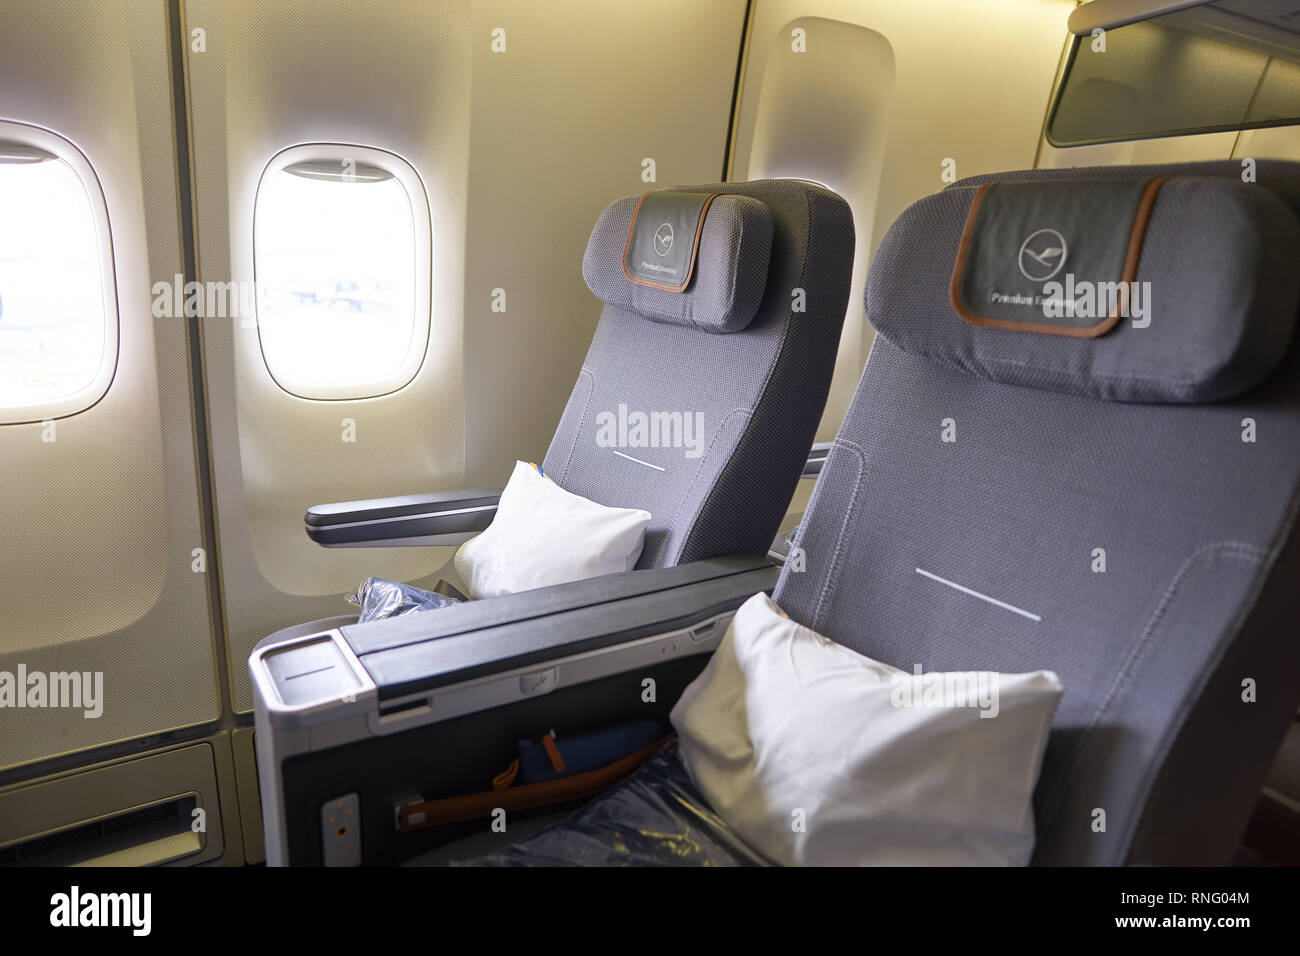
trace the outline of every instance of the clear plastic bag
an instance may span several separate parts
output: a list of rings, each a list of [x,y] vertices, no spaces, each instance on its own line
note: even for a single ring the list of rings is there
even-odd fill
[[[568,818],[525,840],[484,856],[451,862],[452,866],[498,867],[545,866],[766,866],[771,864],[745,844],[711,808],[693,784],[679,754],[677,741],[672,741],[631,775]]]
[[[347,600],[360,608],[359,624],[402,615],[447,607],[461,603],[458,599],[401,583],[371,577],[362,583],[356,594]]]

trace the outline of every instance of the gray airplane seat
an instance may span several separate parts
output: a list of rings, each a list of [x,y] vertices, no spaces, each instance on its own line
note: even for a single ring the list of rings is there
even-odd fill
[[[1225,864],[1230,861],[1271,759],[1300,699],[1300,534],[1300,353],[1293,336],[1300,290],[1300,223],[1285,198],[1300,181],[1300,165],[1272,164],[1258,182],[1242,182],[1238,164],[1009,173],[955,184],[910,206],[892,227],[876,254],[866,288],[866,311],[878,334],[854,401],[831,449],[795,544],[805,552],[805,570],[786,565],[773,597],[789,616],[841,644],[907,671],[1056,671],[1064,687],[1034,797],[1037,864]],[[475,863],[670,863],[682,845],[695,845],[707,862],[752,862],[693,791],[680,762],[668,751],[568,821]],[[1095,285],[1132,281],[1127,302]]]
[[[720,555],[766,553],[802,474],[828,392],[848,297],[854,247],[853,223],[847,204],[835,194],[811,183],[777,180],[679,187],[616,200],[604,210],[591,235],[582,265],[585,282],[604,306],[589,350],[542,464],[544,473],[562,488],[606,506],[644,509],[652,515],[637,568],[660,568]],[[306,514],[306,530],[313,540],[327,547],[460,544],[489,526],[500,491],[477,489],[314,506]],[[277,633],[274,640],[319,630],[314,622]],[[449,562],[440,575],[464,590]]]
[[[853,221],[847,203],[825,188],[796,180],[690,186],[618,200],[604,210],[590,238],[582,268],[587,284],[604,305],[590,348],[542,465],[559,487],[603,505],[639,508],[652,515],[636,569],[365,623],[345,616],[289,627],[260,642],[250,657],[268,859],[272,862],[324,862],[319,816],[301,808],[325,805],[360,779],[361,813],[375,814],[364,839],[372,858],[394,860],[436,840],[440,834],[393,832],[393,801],[405,794],[455,793],[502,770],[519,737],[584,719],[563,707],[584,687],[626,683],[613,673],[630,660],[660,669],[664,688],[684,686],[732,611],[756,590],[770,590],[778,574],[766,555],[804,469],[827,396],[849,295],[854,247]],[[459,544],[489,526],[499,492],[476,490],[317,506],[306,514],[308,535],[325,547]],[[512,720],[442,738],[444,722],[505,701],[521,708]],[[658,420],[677,441],[646,441],[645,423]],[[564,665],[546,662],[564,642],[577,657]],[[637,717],[646,710],[635,688],[627,703]],[[624,649],[627,627],[637,628],[640,643]],[[338,779],[321,771],[317,760],[342,768]],[[468,666],[473,686],[459,687]],[[437,756],[448,742],[456,756]]]

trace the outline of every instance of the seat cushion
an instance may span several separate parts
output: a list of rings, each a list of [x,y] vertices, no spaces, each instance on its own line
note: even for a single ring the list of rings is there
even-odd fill
[[[756,594],[737,611],[727,632],[703,673],[685,690],[671,714],[692,779],[717,813],[766,858],[788,865],[1025,865],[1035,841],[1031,799],[1061,685],[1053,673],[1041,671],[1024,674],[909,672],[876,661],[829,640],[788,618],[766,594]],[[869,614],[858,623],[863,630],[873,628]]]

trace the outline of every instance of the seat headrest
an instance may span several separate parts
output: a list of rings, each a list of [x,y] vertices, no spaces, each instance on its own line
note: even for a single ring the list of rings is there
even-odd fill
[[[1290,342],[1300,296],[1300,223],[1283,197],[1260,185],[1221,177],[1175,176],[1137,179],[1034,179],[954,186],[912,204],[893,224],[875,256],[866,287],[866,314],[879,333],[902,350],[957,367],[985,379],[1118,401],[1197,404],[1229,398],[1259,383],[1280,363]]]
[[[627,309],[653,321],[689,327],[711,333],[732,333],[744,329],[753,319],[765,292],[772,241],[773,221],[769,209],[761,201],[745,196],[685,189],[657,191],[615,201],[604,210],[592,233],[584,256],[583,275],[591,291],[606,304]]]

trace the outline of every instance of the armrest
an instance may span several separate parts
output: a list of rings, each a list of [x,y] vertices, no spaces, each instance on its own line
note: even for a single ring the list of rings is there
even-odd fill
[[[377,685],[378,699],[385,701],[622,644],[652,635],[693,628],[730,613],[756,592],[773,590],[780,571],[764,558],[736,557],[700,561],[678,567],[613,574],[388,620],[345,626],[340,633]],[[692,636],[699,652],[712,650],[722,633],[710,631]],[[713,640],[707,645],[699,643],[706,635]],[[697,652],[684,644],[681,651]]]
[[[774,588],[780,570],[761,557],[709,559],[673,568],[616,574],[408,616],[326,630],[258,646],[248,660],[254,691],[258,765],[268,865],[324,862],[321,807],[341,799],[357,800],[365,816],[361,852],[371,862],[390,862],[413,854],[444,837],[436,833],[415,840],[397,831],[392,814],[410,789],[426,796],[470,791],[508,764],[520,736],[649,716],[665,719],[673,703],[721,639],[735,610],[753,594]],[[657,680],[657,697],[647,702],[642,688],[648,674]]]
[[[690,631],[689,638],[672,647],[673,655],[711,652],[723,629],[703,626],[729,617],[750,595],[774,589],[780,570],[762,557],[732,557],[706,560],[671,568],[614,574],[421,613],[294,636],[286,640],[257,645],[249,660],[260,717],[271,712],[293,724],[315,723],[332,707],[354,708],[364,697],[381,717],[384,702],[535,667],[677,631]]]
[[[497,489],[472,489],[317,505],[309,508],[305,516],[306,532],[313,541],[327,547],[420,546],[460,544],[487,528],[494,516],[501,491]]]

